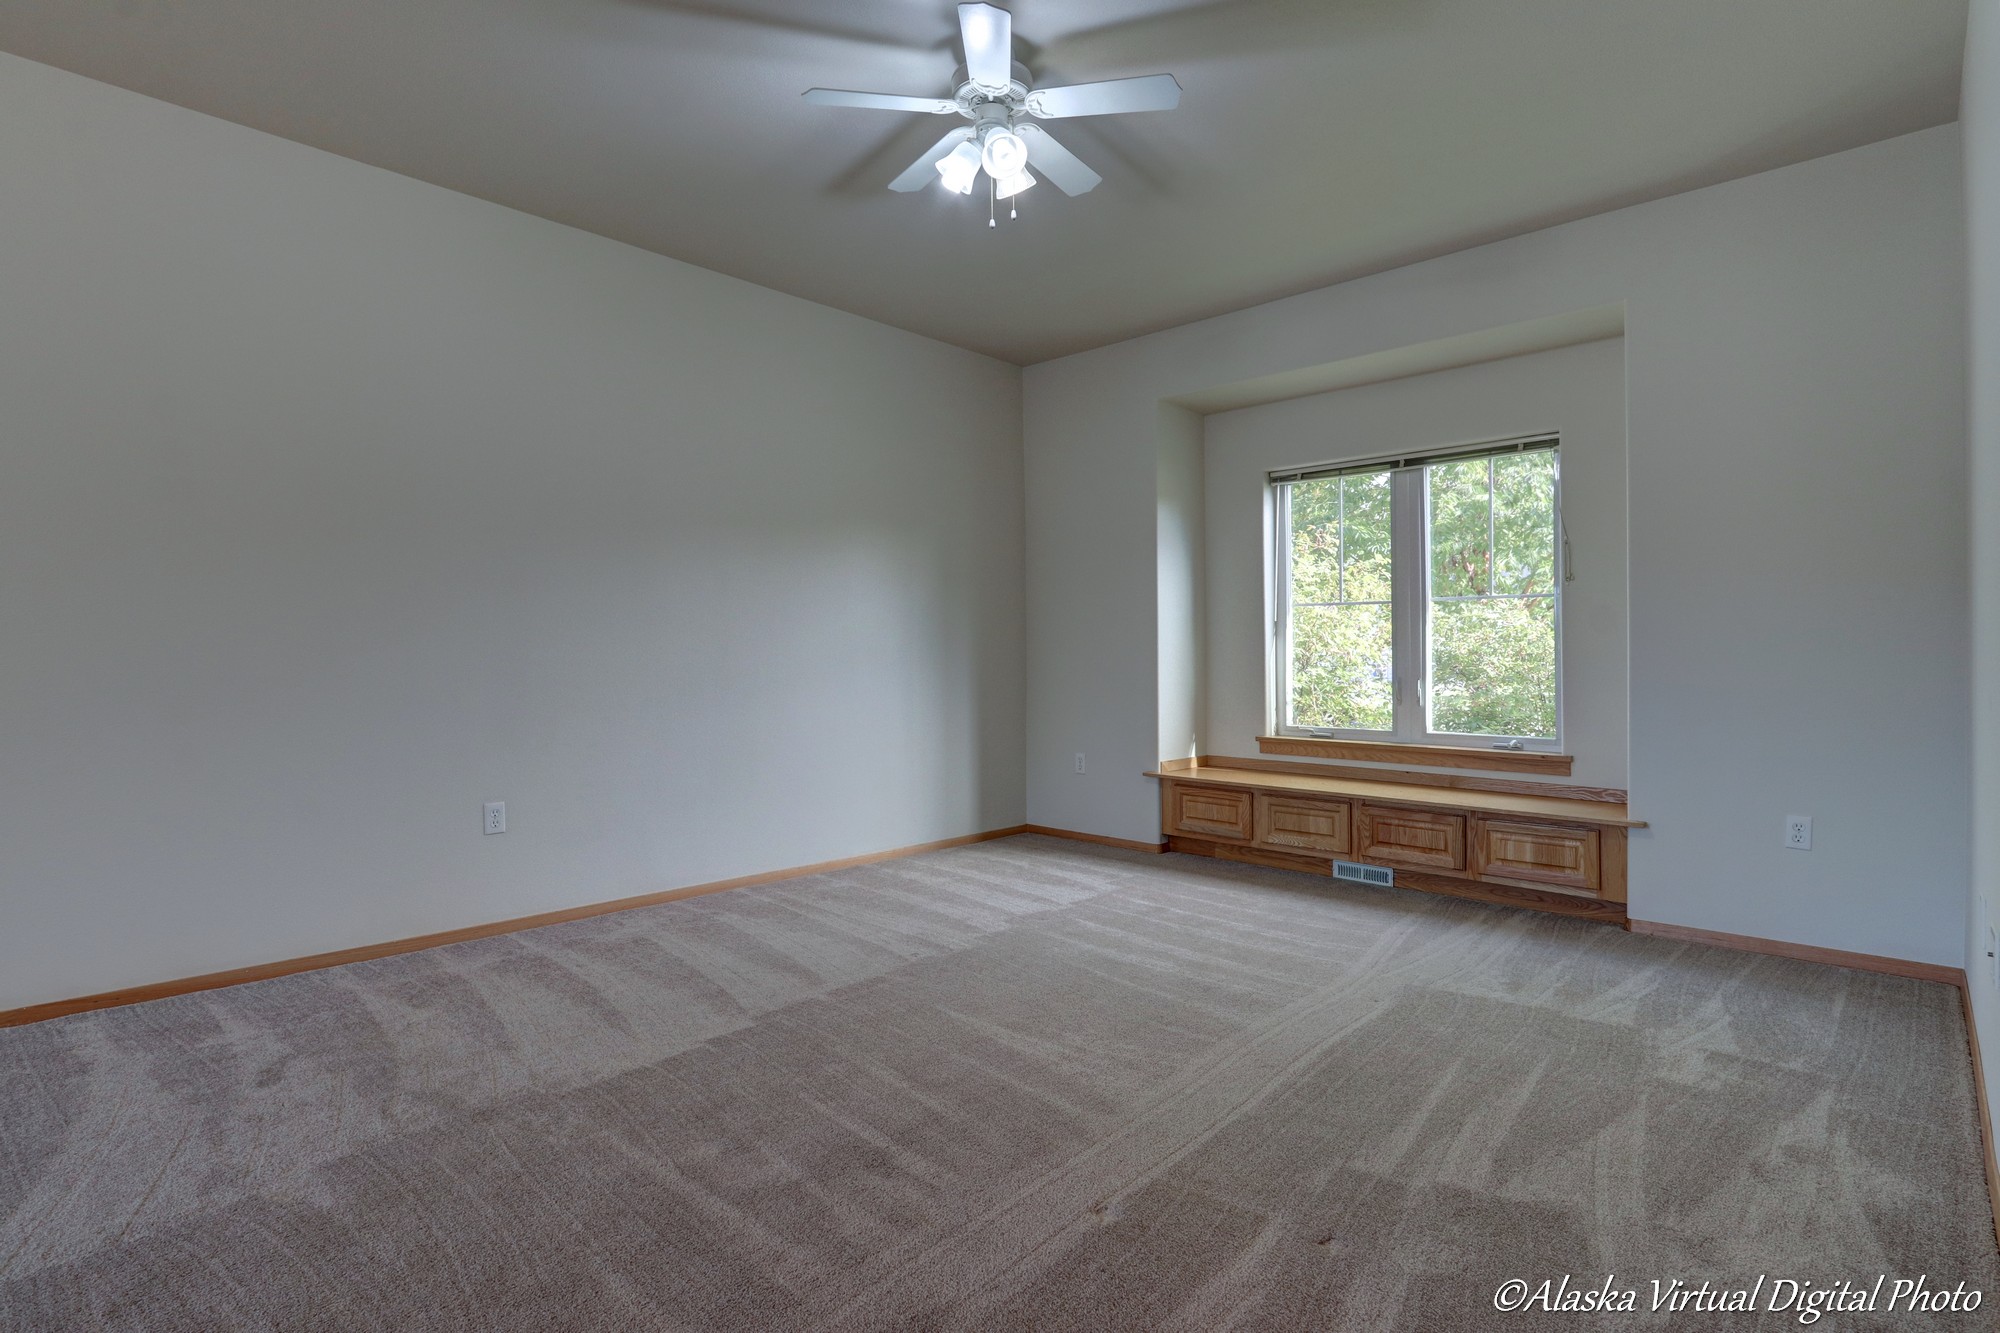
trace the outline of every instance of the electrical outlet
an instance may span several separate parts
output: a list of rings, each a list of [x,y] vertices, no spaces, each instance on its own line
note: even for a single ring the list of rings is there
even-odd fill
[[[1085,753],[1079,752],[1075,754],[1074,765],[1074,771],[1078,774],[1084,774],[1086,770]]]
[[[483,828],[486,835],[505,834],[507,827],[505,802],[492,801],[483,804]]]
[[[1789,849],[1800,850],[1810,850],[1812,843],[1812,818],[1803,816],[1789,816],[1786,821],[1784,838],[1785,844]]]
[[[1986,932],[1986,955],[1991,961],[1989,965],[1996,988],[2000,988],[2000,929],[1988,924]]]

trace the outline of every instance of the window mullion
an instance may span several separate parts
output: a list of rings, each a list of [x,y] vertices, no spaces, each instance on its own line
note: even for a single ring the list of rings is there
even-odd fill
[[[1423,474],[1421,469],[1405,469],[1392,474],[1392,608],[1396,681],[1395,734],[1398,739],[1415,740],[1424,734],[1423,682],[1426,668],[1424,599],[1426,595]]]
[[[1291,486],[1277,486],[1274,518],[1272,626],[1271,640],[1274,671],[1269,675],[1274,730],[1281,732],[1291,723],[1290,679],[1291,639],[1291,580]]]
[[[1344,574],[1346,565],[1345,549],[1347,530],[1345,502],[1347,483],[1344,477],[1339,483],[1339,506],[1338,515],[1336,581],[1338,601],[1346,602]]]

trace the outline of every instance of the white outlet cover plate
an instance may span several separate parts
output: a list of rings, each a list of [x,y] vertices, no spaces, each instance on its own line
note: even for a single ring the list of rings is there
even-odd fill
[[[504,833],[506,829],[506,812],[504,802],[486,802],[483,806],[483,830],[487,835]]]

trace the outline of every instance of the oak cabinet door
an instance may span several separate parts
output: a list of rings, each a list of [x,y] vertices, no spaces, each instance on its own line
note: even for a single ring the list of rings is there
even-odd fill
[[[1602,836],[1598,829],[1586,826],[1568,826],[1482,817],[1475,817],[1473,831],[1473,873],[1485,878],[1540,884],[1595,893],[1604,886]]]
[[[1257,844],[1273,848],[1331,855],[1347,855],[1352,849],[1352,807],[1348,801],[1317,800],[1259,793],[1255,802]]]
[[[1463,814],[1423,809],[1364,804],[1361,808],[1361,841],[1358,853],[1363,860],[1428,869],[1457,870],[1465,869],[1466,820]]]
[[[1252,837],[1252,800],[1249,792],[1174,783],[1168,801],[1167,831],[1172,834],[1246,841]]]

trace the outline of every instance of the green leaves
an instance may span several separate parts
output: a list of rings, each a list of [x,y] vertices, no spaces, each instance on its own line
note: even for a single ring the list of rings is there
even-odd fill
[[[1393,729],[1393,654],[1391,608],[1386,604],[1295,608],[1292,615],[1291,724],[1302,727],[1389,731]]]
[[[1485,458],[1435,465],[1429,468],[1431,596],[1439,597],[1484,595],[1490,591],[1490,466]]]
[[[1492,460],[1493,484],[1494,576],[1491,591],[1496,594],[1552,593],[1555,589],[1556,547],[1554,492],[1556,457],[1552,451],[1541,451]]]
[[[1555,540],[1554,507],[1555,453],[1544,451],[1431,465],[1428,474],[1431,597],[1436,598],[1553,592]]]
[[[1431,609],[1431,728],[1434,732],[1553,739],[1556,734],[1556,646],[1554,597],[1434,602]]]
[[[1556,589],[1555,452],[1541,451],[1434,465],[1428,469],[1430,567],[1430,730],[1443,733],[1549,738],[1556,735]]]
[[[1291,487],[1291,599],[1290,722],[1297,727],[1384,730],[1393,728],[1393,688],[1391,474],[1387,471],[1295,483]]]

